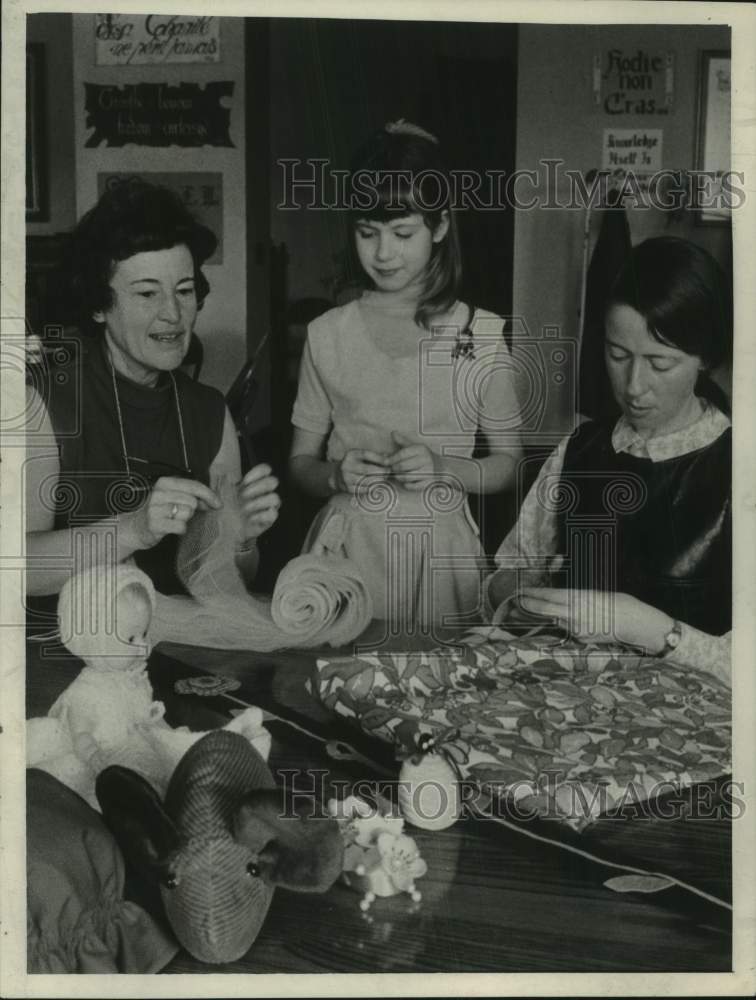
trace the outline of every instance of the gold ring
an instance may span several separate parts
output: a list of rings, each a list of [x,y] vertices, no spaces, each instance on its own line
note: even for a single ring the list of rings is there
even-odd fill
[[[170,515],[169,514],[170,519],[175,519],[179,509],[178,505],[175,502],[172,506],[171,510]]]

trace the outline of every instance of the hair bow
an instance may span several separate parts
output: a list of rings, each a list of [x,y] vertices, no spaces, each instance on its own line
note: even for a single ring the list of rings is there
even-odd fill
[[[412,135],[431,142],[438,145],[439,141],[437,137],[418,126],[408,122],[404,119],[400,119],[396,121],[387,123],[383,129],[390,134],[395,134]]]

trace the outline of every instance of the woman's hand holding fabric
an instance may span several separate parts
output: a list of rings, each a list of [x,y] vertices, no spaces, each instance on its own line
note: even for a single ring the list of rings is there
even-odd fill
[[[208,487],[197,481],[175,477],[161,477],[155,484],[142,507],[132,513],[120,515],[121,523],[126,519],[127,527],[134,533],[134,549],[150,549],[168,534],[185,534],[187,523],[198,509],[217,509],[222,505],[215,493]]]
[[[415,443],[398,432],[393,430],[392,437],[398,448],[387,460],[393,477],[408,490],[419,490],[424,488],[439,472],[437,457],[426,445]]]
[[[628,594],[606,592],[595,590],[540,588],[522,588],[518,602],[526,611],[554,619],[573,636],[584,641],[605,644],[619,643],[642,648],[652,656],[664,649],[665,637],[675,623],[668,615]]]
[[[278,480],[272,473],[270,466],[266,464],[259,464],[246,473],[239,486],[239,504],[244,524],[245,539],[254,540],[271,527],[278,517],[281,501],[277,492]]]

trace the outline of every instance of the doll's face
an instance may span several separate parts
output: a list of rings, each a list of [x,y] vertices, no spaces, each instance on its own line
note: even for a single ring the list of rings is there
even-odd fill
[[[151,607],[147,597],[136,591],[127,589],[118,596],[116,607],[116,635],[114,639],[111,660],[113,667],[125,668],[142,663],[149,655],[151,647],[149,642],[148,635],[151,618]]]

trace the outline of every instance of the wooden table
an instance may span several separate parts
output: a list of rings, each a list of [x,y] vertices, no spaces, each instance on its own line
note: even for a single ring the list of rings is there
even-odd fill
[[[612,892],[603,882],[620,871],[565,849],[565,844],[606,859],[665,870],[722,895],[727,893],[729,873],[729,831],[720,821],[601,820],[583,834],[570,836],[542,823],[538,831],[561,842],[550,845],[492,821],[462,819],[451,829],[432,833],[408,827],[428,865],[428,874],[418,882],[424,898],[416,905],[406,895],[376,901],[367,916],[360,913],[358,893],[339,883],[321,897],[278,890],[260,936],[244,959],[219,967],[207,967],[181,952],[165,972],[304,973],[330,972],[727,971],[731,966],[731,912],[677,886],[653,895]],[[274,768],[324,771],[323,790],[326,795],[333,782],[380,777],[382,772],[364,761],[335,760],[327,754],[325,737],[339,725],[306,692],[303,684],[313,665],[313,652],[229,653],[171,646],[154,653],[149,667],[157,695],[167,703],[169,721],[203,729],[221,725],[235,704],[226,697],[208,698],[175,694],[174,680],[200,672],[242,679],[242,700],[257,703],[288,720],[268,722],[273,738],[270,764]],[[38,649],[29,658],[28,686],[30,714],[41,714],[76,672],[76,662],[61,660],[53,667],[40,665]],[[385,747],[377,766],[391,770],[390,749]]]

